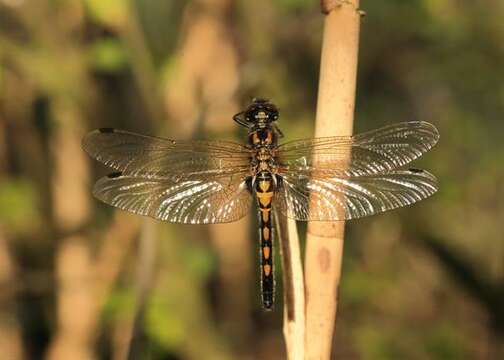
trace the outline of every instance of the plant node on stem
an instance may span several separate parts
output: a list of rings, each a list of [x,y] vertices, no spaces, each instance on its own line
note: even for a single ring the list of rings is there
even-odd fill
[[[364,16],[366,15],[365,11],[361,10],[355,3],[355,2],[348,0],[321,0],[321,10],[323,14],[327,15],[332,11],[345,5],[352,7],[360,16]]]

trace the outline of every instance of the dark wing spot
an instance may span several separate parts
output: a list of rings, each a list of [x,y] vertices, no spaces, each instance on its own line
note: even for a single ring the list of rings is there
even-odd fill
[[[106,176],[109,178],[116,178],[122,176],[122,172],[114,172],[109,174]]]
[[[423,173],[424,171],[425,170],[414,168],[410,168],[409,171],[415,173]]]
[[[112,133],[116,130],[113,128],[100,128],[99,131],[101,133]]]

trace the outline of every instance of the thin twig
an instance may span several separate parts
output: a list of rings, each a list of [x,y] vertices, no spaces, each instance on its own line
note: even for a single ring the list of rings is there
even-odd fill
[[[304,282],[300,247],[297,229],[295,220],[289,219],[274,212],[276,226],[278,234],[277,238],[281,255],[284,293],[284,319],[283,332],[286,344],[287,356],[289,360],[303,360],[305,352],[304,348],[305,326],[305,313]]]
[[[352,135],[355,97],[360,16],[358,0],[348,0],[341,4],[352,4],[352,6],[334,6],[325,18],[322,51],[315,136]],[[330,359],[331,347],[336,317],[338,286],[339,286],[343,248],[344,222],[310,222],[308,226],[305,262],[306,310],[306,333],[305,342],[307,359]]]

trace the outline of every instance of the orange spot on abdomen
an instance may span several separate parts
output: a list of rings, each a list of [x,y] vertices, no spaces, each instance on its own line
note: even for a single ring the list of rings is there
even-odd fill
[[[270,229],[267,227],[263,227],[262,232],[263,230],[263,237],[265,240],[269,240],[270,238]]]
[[[264,266],[263,264],[263,270],[265,275],[268,276],[271,274],[271,266],[269,264],[265,264]]]

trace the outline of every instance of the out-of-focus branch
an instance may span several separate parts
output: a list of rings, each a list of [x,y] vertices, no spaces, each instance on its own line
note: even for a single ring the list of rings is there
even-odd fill
[[[121,266],[125,258],[140,230],[141,220],[138,216],[126,213],[118,210],[114,215],[114,219],[101,240],[102,245],[95,261],[94,267],[96,276],[96,289],[97,299],[101,307],[103,306],[112,289],[113,285],[119,274],[122,267]]]
[[[92,357],[92,350],[90,342],[91,329],[94,329],[97,309],[92,290],[93,279],[91,275],[92,271],[91,254],[86,237],[75,231],[80,228],[87,222],[90,205],[87,187],[88,171],[85,156],[81,149],[80,145],[83,132],[79,126],[80,120],[80,114],[75,103],[60,98],[54,103],[53,111],[55,118],[59,120],[57,130],[52,142],[55,167],[55,173],[53,179],[53,204],[56,227],[69,235],[58,239],[59,244],[56,255],[56,275],[58,283],[57,331],[48,351],[47,358],[53,360],[66,359],[70,357],[77,359],[84,359]]]
[[[126,6],[127,14],[126,18],[127,22],[122,30],[122,36],[129,52],[128,54],[131,62],[131,67],[143,101],[152,124],[158,126],[162,126],[165,118],[166,120],[166,113],[159,95],[159,85],[156,79],[156,73],[153,60],[146,41],[139,19],[134,0],[128,0]]]
[[[166,107],[174,122],[178,120],[177,127],[172,130],[179,132],[181,136],[195,135],[198,130],[208,130],[222,133],[236,128],[229,115],[237,112],[238,107],[235,99],[239,84],[238,57],[238,51],[231,35],[233,30],[227,20],[234,7],[233,2],[226,0],[216,0],[208,2],[195,1],[189,3],[185,12],[180,45],[175,54],[176,71],[171,71],[166,84],[165,99]]]
[[[155,264],[156,234],[156,222],[152,219],[143,219],[142,232],[139,244],[139,251],[137,263],[136,277],[135,286],[136,286],[135,293],[136,300],[135,311],[131,325],[129,335],[128,347],[125,349],[124,358],[134,359],[138,357],[136,353],[138,351],[136,338],[135,335],[138,334],[138,330],[141,326],[151,286]]]
[[[492,280],[479,268],[473,265],[468,257],[461,251],[448,245],[449,241],[427,233],[421,230],[417,230],[414,235],[407,237],[427,249],[440,263],[445,270],[458,284],[467,294],[477,300],[487,312],[489,317],[489,324],[490,332],[502,336],[504,333],[504,309],[502,305],[504,302],[504,282]]]
[[[361,14],[358,10],[359,0],[346,0],[344,1],[322,1],[322,9],[326,14],[324,27],[321,62],[315,136],[352,135],[355,98],[360,18]],[[310,222],[308,225],[305,264],[306,308],[306,359],[329,359],[336,316],[338,290],[343,252],[344,222]]]
[[[80,228],[87,221],[90,198],[86,182],[88,177],[85,155],[80,147],[83,132],[78,127],[78,120],[60,123],[55,141],[54,153],[57,166],[54,187],[54,211],[58,227],[71,234],[60,239],[60,243],[56,255],[56,264],[58,283],[58,328],[48,354],[48,359],[54,360],[71,358],[86,359],[91,357],[99,323],[100,312],[120,271],[123,260],[137,232],[139,221],[126,214],[117,214],[111,226],[105,235],[99,252],[96,259],[92,257],[88,239],[79,233],[73,234],[74,230]],[[67,113],[56,106],[56,114],[61,118],[74,119],[78,116],[74,109]]]
[[[16,360],[24,358],[20,327],[14,315],[15,311],[14,303],[15,299],[15,283],[16,283],[14,266],[11,254],[8,247],[7,240],[0,226],[0,283],[4,292],[0,298],[0,354],[9,359]]]
[[[119,272],[122,261],[136,233],[135,221],[124,221],[125,216],[117,216],[102,242],[96,259],[92,254],[89,239],[80,230],[87,224],[90,210],[89,173],[87,158],[81,147],[81,141],[84,131],[81,126],[82,114],[79,104],[59,95],[53,102],[52,110],[57,122],[55,136],[51,143],[55,167],[52,188],[55,225],[65,235],[58,239],[58,245],[56,253],[56,269],[58,284],[57,330],[48,352],[47,358],[53,360],[72,358],[77,359],[87,359],[92,357],[100,316],[100,312]]]

